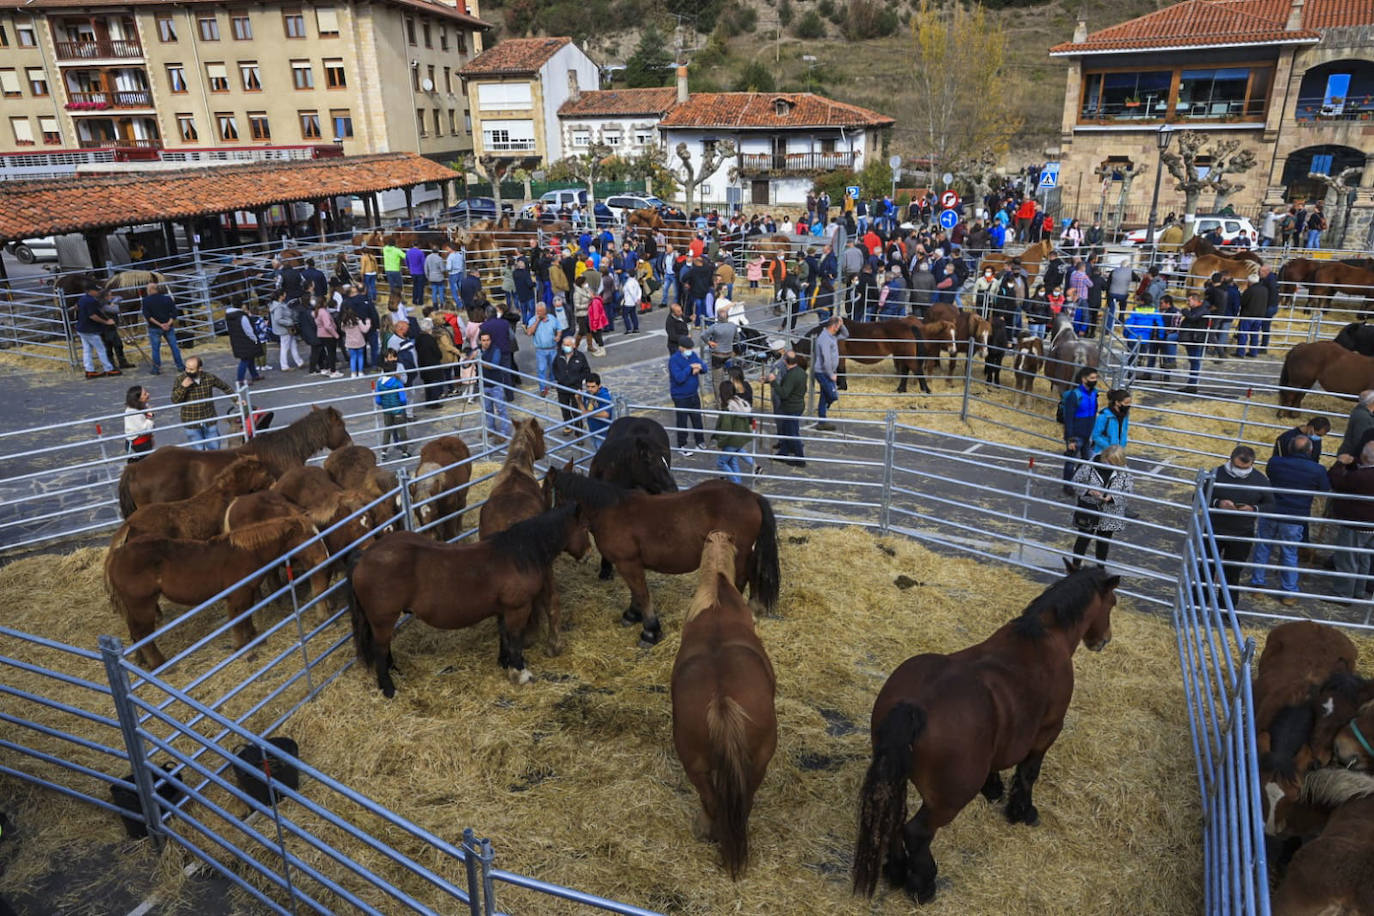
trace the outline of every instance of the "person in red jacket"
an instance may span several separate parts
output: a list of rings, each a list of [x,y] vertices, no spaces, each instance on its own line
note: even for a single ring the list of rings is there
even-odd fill
[[[1036,205],[1032,196],[1023,199],[1015,214],[1015,227],[1018,240],[1023,241],[1028,241],[1029,231],[1036,212]]]

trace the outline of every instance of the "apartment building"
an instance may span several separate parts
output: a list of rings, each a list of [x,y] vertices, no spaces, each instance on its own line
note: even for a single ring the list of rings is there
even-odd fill
[[[0,127],[0,153],[49,153],[53,159],[83,151],[114,150],[125,158],[182,162],[270,158],[319,145],[340,145],[345,155],[407,151],[445,162],[472,148],[467,98],[457,72],[482,51],[482,33],[491,27],[477,16],[476,0],[380,0],[374,3],[342,0],[328,4],[134,0],[121,4],[56,0],[31,5],[20,0],[0,0],[0,92],[4,99]]]

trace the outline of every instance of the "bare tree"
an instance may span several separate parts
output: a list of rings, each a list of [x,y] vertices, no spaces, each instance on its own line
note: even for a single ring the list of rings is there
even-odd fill
[[[1228,176],[1232,176],[1251,170],[1257,163],[1257,158],[1250,149],[1237,149],[1224,159],[1216,159],[1207,175],[1206,184],[1215,194],[1213,208],[1218,212],[1226,207],[1232,195],[1244,189],[1246,185],[1229,180]]]
[[[1103,183],[1103,201],[1098,217],[1107,222],[1110,228],[1109,232],[1113,237],[1119,232],[1124,218],[1126,205],[1132,184],[1140,172],[1139,164],[1129,159],[1123,162],[1102,161],[1093,172]],[[1107,193],[1111,183],[1119,180],[1120,184],[1117,200],[1111,217],[1108,221],[1105,213]]]
[[[997,158],[989,151],[985,151],[981,154],[957,161],[950,170],[955,177],[956,184],[970,188],[975,208],[983,201],[999,178],[997,171]]]
[[[674,170],[683,186],[686,212],[690,214],[693,208],[693,198],[698,187],[713,174],[729,159],[737,155],[733,139],[718,140],[711,149],[704,149],[699,165],[693,165],[690,149],[686,142],[680,142],[675,149],[675,154],[680,162]]]
[[[473,172],[491,185],[497,220],[502,216],[503,203],[500,182],[521,160],[517,158],[497,156],[489,153],[478,156],[471,153],[465,153],[460,160],[461,167],[464,172]]]
[[[1186,218],[1196,214],[1199,200],[1203,190],[1211,189],[1219,195],[1222,206],[1231,194],[1245,186],[1226,181],[1227,174],[1238,174],[1253,168],[1257,160],[1252,151],[1240,149],[1240,141],[1233,139],[1216,142],[1207,147],[1210,139],[1206,134],[1184,130],[1178,136],[1178,152],[1168,151],[1161,154],[1166,168],[1176,180],[1175,189],[1183,193],[1185,198],[1184,215],[1185,232],[1191,232],[1193,220]]]
[[[574,179],[584,183],[588,193],[587,209],[588,217],[595,226],[595,206],[596,202],[594,185],[602,176],[608,160],[612,158],[613,152],[609,146],[599,141],[591,144],[585,153],[570,155],[560,161],[561,170]]]
[[[1323,204],[1324,209],[1328,216],[1327,238],[1338,245],[1342,243],[1349,214],[1353,204],[1353,192],[1359,185],[1359,180],[1363,173],[1363,166],[1347,167],[1335,175],[1323,174],[1312,172],[1307,175],[1309,179],[1320,182],[1326,189]]]

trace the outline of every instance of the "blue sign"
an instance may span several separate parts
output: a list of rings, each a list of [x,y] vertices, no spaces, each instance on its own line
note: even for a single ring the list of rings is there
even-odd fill
[[[861,190],[860,186],[847,186],[846,190],[847,195],[850,199],[857,200],[860,196]]]
[[[958,225],[960,217],[957,211],[953,209],[946,209],[941,211],[938,217],[939,224],[946,230],[952,230]]]
[[[1043,189],[1056,188],[1059,182],[1060,162],[1047,162],[1044,167],[1040,175],[1039,187]]]

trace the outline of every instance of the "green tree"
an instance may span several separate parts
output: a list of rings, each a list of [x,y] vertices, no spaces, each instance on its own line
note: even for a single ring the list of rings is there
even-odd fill
[[[755,60],[750,62],[741,70],[732,87],[734,91],[771,92],[777,87],[772,71],[759,61]]]
[[[811,40],[818,39],[824,36],[825,32],[824,23],[820,15],[815,9],[807,11],[797,22],[793,33],[799,38]]]
[[[664,38],[655,26],[649,25],[643,32],[634,52],[626,62],[625,80],[629,88],[657,87],[665,85],[673,74],[673,60],[666,48]]]
[[[715,29],[717,19],[724,4],[724,0],[668,0],[666,6],[670,14],[687,18],[698,32],[709,33]]]

